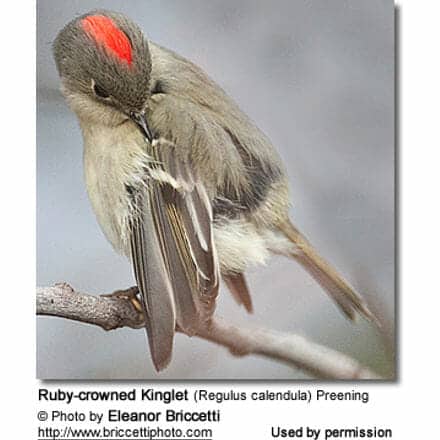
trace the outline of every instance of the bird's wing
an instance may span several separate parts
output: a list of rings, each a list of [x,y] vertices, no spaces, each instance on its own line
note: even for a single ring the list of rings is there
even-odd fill
[[[204,186],[194,173],[190,164],[177,155],[172,145],[154,141],[153,146],[149,146],[149,152],[153,159],[147,172],[148,176],[145,186],[133,194],[135,208],[137,212],[131,228],[131,246],[132,262],[137,282],[143,302],[150,348],[154,364],[158,370],[162,369],[170,362],[175,327],[192,336],[200,326],[206,324],[212,315],[218,290],[219,270],[213,239],[212,220],[212,207]]]

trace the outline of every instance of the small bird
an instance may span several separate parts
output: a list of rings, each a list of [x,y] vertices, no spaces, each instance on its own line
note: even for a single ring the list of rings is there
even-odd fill
[[[244,276],[245,270],[251,265],[265,263],[271,254],[279,254],[292,258],[302,265],[335,301],[351,320],[357,312],[369,319],[374,319],[365,302],[353,289],[312,247],[309,242],[290,221],[288,183],[282,161],[268,139],[238,107],[234,101],[200,68],[181,56],[146,39],[138,26],[122,14],[104,10],[95,10],[73,20],[60,31],[52,47],[61,82],[61,90],[78,118],[83,135],[85,177],[88,193],[100,226],[115,250],[125,255],[131,260],[142,306],[153,364],[158,371],[166,367],[171,359],[175,329],[191,335],[210,325],[221,278],[239,304],[252,312],[252,301]]]

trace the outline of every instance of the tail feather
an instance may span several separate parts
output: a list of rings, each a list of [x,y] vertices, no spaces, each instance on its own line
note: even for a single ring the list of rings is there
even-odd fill
[[[281,230],[290,241],[295,245],[296,249],[291,255],[321,286],[334,300],[349,319],[354,320],[357,312],[366,318],[371,321],[377,322],[377,319],[369,309],[365,301],[342,277],[332,266],[319,255],[304,236],[290,222],[282,226]]]
[[[243,305],[248,313],[253,313],[253,308],[252,301],[246,281],[244,274],[240,273],[233,274],[223,275],[223,279],[228,288],[237,302],[241,305]]]

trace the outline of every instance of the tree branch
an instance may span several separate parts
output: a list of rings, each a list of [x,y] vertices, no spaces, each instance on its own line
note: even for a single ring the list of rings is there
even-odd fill
[[[197,336],[226,347],[235,355],[245,355],[254,354],[278,360],[300,369],[318,378],[331,379],[381,379],[380,377],[348,356],[329,348],[310,341],[299,335],[285,333],[263,328],[242,328],[228,323],[220,318],[215,318],[209,327],[198,332]],[[37,314],[61,317],[96,325],[106,330],[128,327],[137,329],[143,327],[143,316],[128,299],[105,296],[95,296],[75,291],[66,282],[51,287],[37,288]]]

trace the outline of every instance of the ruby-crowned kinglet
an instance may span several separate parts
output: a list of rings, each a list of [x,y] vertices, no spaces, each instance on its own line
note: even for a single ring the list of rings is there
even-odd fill
[[[54,54],[65,97],[78,117],[84,138],[84,161],[87,189],[99,223],[114,248],[130,258],[142,301],[152,359],[157,370],[163,369],[170,362],[175,327],[190,335],[195,334],[201,326],[208,326],[213,315],[220,276],[238,301],[250,312],[253,304],[243,274],[249,264],[262,263],[272,254],[282,254],[299,262],[333,298],[350,319],[358,312],[369,318],[373,318],[365,302],[331,266],[320,257],[289,219],[288,183],[280,158],[268,139],[237,106],[231,98],[198,67],[186,59],[146,39],[137,25],[121,14],[100,10],[83,15],[67,24],[54,41]]]

